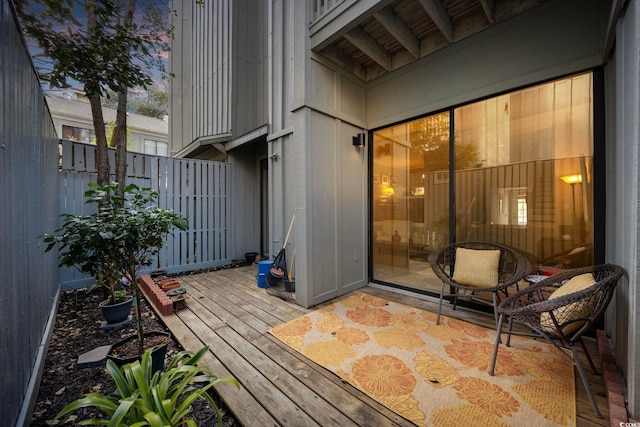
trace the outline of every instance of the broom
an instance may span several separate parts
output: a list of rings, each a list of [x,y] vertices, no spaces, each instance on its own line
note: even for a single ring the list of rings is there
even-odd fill
[[[286,275],[287,268],[286,263],[286,246],[291,233],[295,218],[295,215],[293,215],[287,234],[284,241],[283,247],[280,251],[276,256],[272,265],[269,271],[269,274],[267,278],[269,285],[274,286],[278,283],[278,281],[283,279]]]

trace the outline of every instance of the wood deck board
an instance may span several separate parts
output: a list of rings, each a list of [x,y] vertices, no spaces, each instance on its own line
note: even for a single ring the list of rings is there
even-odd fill
[[[330,384],[325,379],[325,386],[321,387],[322,396],[313,391],[322,377],[316,370],[311,370],[307,360],[303,363],[300,358],[295,362],[296,370],[287,369],[295,358],[291,356],[289,347],[279,345],[277,340],[266,334],[267,330],[283,321],[272,321],[270,325],[261,320],[260,316],[269,318],[269,314],[256,307],[248,311],[238,305],[238,300],[234,297],[226,298],[195,280],[184,280],[185,285],[189,286],[191,296],[196,304],[188,308],[206,321],[208,314],[202,310],[211,310],[215,319],[222,318],[228,328],[219,328],[216,332],[240,353],[247,363],[254,364],[267,378],[271,379],[274,387],[278,387],[322,425],[362,425],[352,422],[351,417],[361,423],[371,419],[373,409],[352,396],[339,380]],[[395,425],[406,423],[402,418],[371,400],[370,403],[374,404],[376,413],[382,413],[396,421],[390,423],[385,417],[378,420],[377,425]],[[325,400],[340,402],[344,412],[349,416],[344,416]],[[229,332],[229,327],[242,337],[240,340]],[[205,309],[202,302],[208,298],[212,299]],[[248,312],[256,317],[246,316]],[[318,367],[334,377],[330,372]]]
[[[184,348],[195,351],[207,344],[211,349],[203,360],[218,377],[235,377],[241,384],[240,390],[229,384],[221,384],[215,388],[227,406],[241,424],[246,426],[331,425],[349,426],[366,425],[395,426],[412,426],[409,422],[343,381],[339,377],[283,344],[267,332],[271,328],[312,311],[270,295],[256,285],[256,267],[244,267],[179,277],[187,291],[187,307],[171,316],[159,316]],[[586,358],[581,355],[592,389],[604,418],[600,419],[595,417],[580,378],[576,376],[577,426],[608,425],[608,407],[601,376],[592,375]],[[396,293],[379,287],[367,286],[360,291],[404,304],[431,311],[437,310],[437,304],[433,301]],[[492,316],[461,308],[454,311],[447,306],[442,314],[490,327],[493,323]],[[587,341],[587,346],[595,364],[599,367],[595,341]]]
[[[242,405],[235,408],[233,412],[237,420],[242,424],[246,426],[254,424],[268,426],[278,426],[279,424],[253,396],[249,393],[248,389],[243,387],[237,388],[229,384],[222,384],[216,387],[216,391],[225,402],[236,402],[237,406],[242,401]],[[185,349],[196,351],[206,344],[202,340],[196,333],[189,328],[182,318],[175,316],[162,316],[165,323],[172,333],[172,334]],[[226,378],[235,376],[210,352],[203,358],[201,363],[211,368],[214,373],[220,378]]]

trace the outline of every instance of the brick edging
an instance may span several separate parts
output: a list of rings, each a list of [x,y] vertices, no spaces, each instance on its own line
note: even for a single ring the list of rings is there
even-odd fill
[[[629,419],[622,388],[615,361],[608,337],[603,330],[597,330],[597,340],[598,350],[601,362],[601,371],[607,395],[609,410],[610,425],[613,427],[618,427],[622,424],[629,422]]]
[[[173,302],[170,297],[166,295],[166,292],[161,289],[153,280],[149,275],[142,275],[139,280],[140,289],[142,290],[147,298],[154,306],[158,312],[164,316],[170,316],[173,312]]]

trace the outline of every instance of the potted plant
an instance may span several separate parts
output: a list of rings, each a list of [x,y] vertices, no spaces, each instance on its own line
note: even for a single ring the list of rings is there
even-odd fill
[[[109,298],[116,302],[121,295],[123,281],[129,281],[132,294],[137,333],[137,353],[141,356],[145,348],[144,337],[139,304],[141,293],[138,284],[140,270],[145,266],[151,265],[160,248],[163,246],[165,237],[174,229],[186,230],[188,223],[186,218],[170,210],[158,208],[154,203],[158,193],[149,188],[141,188],[134,184],[129,185],[120,191],[122,195],[117,195],[118,183],[112,183],[105,186],[89,183],[90,189],[84,193],[87,203],[97,204],[97,211],[89,215],[62,214],[63,224],[54,234],[45,236],[44,241],[48,243],[47,252],[58,245],[60,252],[60,265],[77,267],[80,271],[91,274],[107,291]]]
[[[105,238],[103,222],[105,214],[98,212],[88,215],[61,214],[63,225],[56,231],[56,235],[48,235],[43,239],[48,245],[46,251],[50,250],[57,244],[61,250],[59,258],[59,266],[74,267],[83,273],[89,274],[95,278],[95,283],[86,290],[90,292],[97,288],[103,291],[104,299],[99,305],[107,323],[118,323],[124,320],[129,316],[131,307],[131,293],[127,286],[129,281],[120,276],[112,255],[116,252],[111,251]],[[102,193],[95,190],[91,190],[84,193],[88,203],[100,203],[102,199]]]
[[[131,282],[124,278],[118,281],[115,277],[107,280],[102,274],[96,278],[96,282],[86,290],[90,292],[99,287],[104,291],[105,299],[99,305],[104,318],[107,324],[118,324],[128,319],[132,307],[131,294],[128,288]]]
[[[216,412],[218,423],[222,427],[222,417],[215,402],[209,394],[209,389],[221,382],[233,383],[237,388],[240,384],[233,378],[218,379],[206,366],[198,366],[198,361],[209,351],[206,346],[195,353],[184,351],[173,357],[164,373],[152,371],[151,353],[148,349],[139,361],[119,367],[111,361],[107,361],[107,369],[117,388],[117,395],[111,394],[89,393],[69,404],[59,412],[53,420],[47,422],[51,425],[58,424],[63,416],[81,408],[96,407],[108,418],[104,419],[91,419],[81,422],[85,425],[105,425],[196,426],[194,420],[187,417],[192,410],[192,403],[197,399],[206,399]]]

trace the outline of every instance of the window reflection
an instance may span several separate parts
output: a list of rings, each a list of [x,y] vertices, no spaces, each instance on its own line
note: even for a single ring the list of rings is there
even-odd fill
[[[439,290],[439,283],[431,276],[426,258],[431,251],[454,240],[485,240],[512,246],[530,258],[533,264],[565,268],[591,264],[593,260],[593,183],[592,179],[593,125],[592,73],[585,73],[506,94],[376,131],[373,140],[373,217],[372,238],[374,279],[427,290]],[[455,157],[451,166],[449,154],[452,143]],[[449,130],[453,117],[453,135]]]

